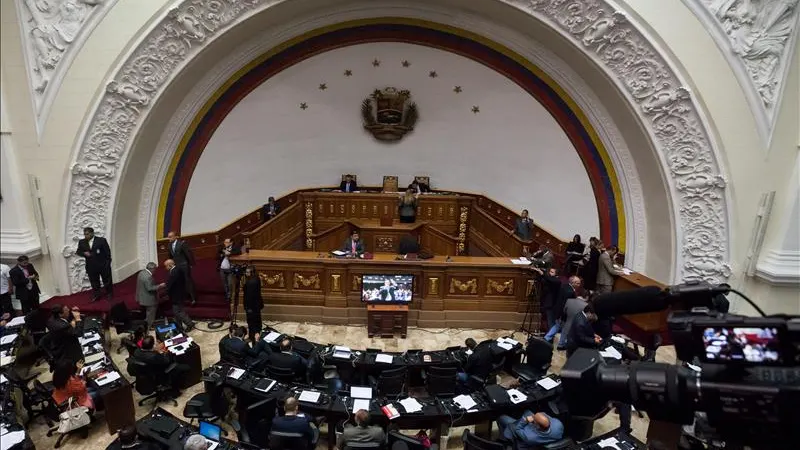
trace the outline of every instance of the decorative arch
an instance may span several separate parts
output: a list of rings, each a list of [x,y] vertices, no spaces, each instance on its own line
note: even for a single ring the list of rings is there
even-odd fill
[[[613,82],[621,96],[629,103],[645,134],[650,137],[670,204],[655,205],[670,211],[676,245],[671,254],[676,278],[720,281],[729,276],[729,200],[722,169],[704,113],[667,53],[660,50],[644,29],[616,7],[612,0],[596,0],[589,2],[565,2],[558,0],[487,0],[480,5],[497,9],[511,7],[558,33]],[[64,256],[71,290],[76,291],[88,285],[81,260],[72,253],[83,226],[91,223],[101,235],[111,229],[111,222],[118,199],[121,174],[130,158],[130,150],[154,105],[181,71],[210,43],[251,17],[293,0],[248,0],[237,2],[213,0],[184,0],[156,20],[123,60],[88,115],[74,151],[70,174],[66,181]],[[420,5],[403,4],[409,8],[426,8]],[[511,28],[522,31],[518,24]]]
[[[315,55],[337,48],[369,42],[403,42],[427,46],[458,54],[484,64],[519,85],[543,105],[560,125],[578,152],[591,183],[595,197],[600,226],[600,237],[606,242],[617,244],[624,248],[626,235],[624,206],[617,175],[606,150],[585,115],[564,90],[543,71],[508,48],[464,30],[421,20],[394,18],[382,18],[347,22],[314,30],[280,45],[248,64],[223,83],[205,104],[186,131],[168,169],[160,197],[158,238],[164,237],[170,230],[180,231],[184,203],[194,169],[211,137],[230,111],[256,87],[285,69]]]

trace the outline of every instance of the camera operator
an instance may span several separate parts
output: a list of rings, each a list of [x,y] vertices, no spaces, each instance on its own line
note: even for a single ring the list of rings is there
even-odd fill
[[[541,244],[538,251],[534,253],[531,257],[534,260],[539,260],[534,262],[535,265],[543,269],[548,269],[553,266],[554,256],[552,252],[546,245]],[[540,265],[538,261],[541,261]]]
[[[232,265],[229,259],[230,256],[241,255],[241,247],[237,246],[230,238],[226,238],[223,243],[218,252],[218,267],[224,290],[226,301],[231,302],[231,291],[233,274]]]
[[[554,329],[556,322],[560,318],[560,313],[557,313],[556,306],[558,302],[562,288],[562,284],[561,280],[557,275],[557,270],[551,267],[545,271],[536,267],[532,267],[532,270],[539,274],[542,285],[542,292],[540,298],[541,308],[545,314],[548,330]],[[555,332],[551,333],[549,331],[545,338],[546,341],[552,343]]]

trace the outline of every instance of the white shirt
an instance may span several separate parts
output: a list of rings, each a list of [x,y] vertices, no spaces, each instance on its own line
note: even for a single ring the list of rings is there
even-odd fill
[[[177,242],[177,240],[176,240],[172,242],[172,246],[171,246],[173,254],[174,254]]]
[[[225,270],[230,270],[231,266],[227,255],[226,254],[220,264],[220,269]],[[225,247],[223,251],[231,251],[233,247]]]
[[[94,237],[93,237],[88,241],[88,245],[90,249],[91,249],[93,245]]]
[[[0,294],[5,294],[9,292],[10,284],[10,279],[9,275],[10,267],[5,264],[0,264]]]

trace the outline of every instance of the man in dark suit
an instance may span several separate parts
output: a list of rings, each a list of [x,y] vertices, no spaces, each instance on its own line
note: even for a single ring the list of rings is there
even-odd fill
[[[349,175],[345,175],[345,179],[340,183],[340,189],[342,192],[349,193],[358,191],[358,187],[357,183],[353,178],[353,176],[348,174]]]
[[[308,441],[308,448],[314,448],[317,442],[319,431],[312,425],[310,417],[298,412],[298,401],[293,397],[288,397],[284,403],[284,415],[275,417],[273,420],[271,430],[273,431],[289,433],[298,433],[303,435]]]
[[[111,262],[112,260],[110,248],[106,239],[102,237],[95,236],[93,228],[87,227],[83,229],[84,239],[79,240],[76,254],[85,258],[85,268],[93,290],[93,296],[91,302],[99,300],[100,296],[101,279],[106,291],[108,301],[111,301],[113,296],[113,284],[111,272]]]
[[[408,189],[412,189],[414,194],[418,194],[427,193],[431,190],[428,184],[425,183],[416,179],[408,186],[407,190]]]
[[[40,290],[38,285],[39,275],[27,256],[23,255],[17,258],[18,264],[9,270],[9,276],[14,287],[14,291],[21,304],[23,315],[26,315],[39,307],[39,298]]]
[[[232,262],[228,259],[232,256],[241,255],[242,252],[240,247],[235,244],[232,239],[226,238],[219,250],[218,255],[218,268],[223,285],[226,300],[230,303],[231,297],[231,289],[233,285]]]
[[[595,333],[592,324],[593,322],[597,321],[597,316],[592,305],[590,304],[584,308],[584,310],[576,315],[570,328],[567,346],[567,355],[568,359],[578,348],[589,348],[594,349],[602,342],[602,338]]]
[[[476,341],[472,338],[465,339],[467,358],[466,362],[463,367],[463,371],[456,374],[459,381],[466,383],[470,376],[476,376],[484,380],[491,371],[493,360],[490,345],[478,345]]]
[[[294,373],[296,379],[304,379],[305,377],[307,367],[307,363],[304,358],[292,351],[292,344],[290,339],[283,339],[280,344],[280,352],[272,353],[269,357],[270,365],[275,367],[291,369]]]
[[[148,366],[152,373],[164,373],[169,366],[174,362],[172,356],[163,345],[159,345],[156,349],[155,338],[151,335],[147,335],[142,340],[142,346],[134,352],[133,358],[142,363]],[[177,386],[180,381],[182,376],[190,369],[186,364],[178,364],[168,375],[171,383],[177,394],[178,390]]]
[[[186,290],[191,299],[191,303],[194,307],[196,303],[196,298],[191,269],[194,264],[194,257],[190,247],[186,241],[180,239],[176,232],[170,231],[168,235],[169,242],[168,249],[170,257],[180,269],[184,277],[184,282],[186,286]]]
[[[532,256],[533,259],[537,259],[541,261],[544,268],[549,268],[553,266],[554,256],[552,252],[546,245],[542,244],[537,252],[535,252]]]
[[[556,308],[562,287],[561,279],[557,275],[556,269],[551,267],[547,271],[531,266],[532,270],[536,272],[540,275],[541,285],[542,289],[540,297],[541,307],[545,314],[548,328],[552,328],[555,324],[560,315],[556,312]],[[545,338],[549,343],[552,338],[549,340]]]
[[[359,231],[354,230],[349,238],[345,240],[344,245],[343,243],[342,251],[346,252],[350,256],[359,256],[364,253],[364,248],[363,243],[360,239]]]
[[[186,289],[186,278],[182,271],[182,268],[176,265],[175,261],[169,259],[164,262],[164,266],[168,272],[168,280],[166,284],[166,290],[172,304],[173,314],[176,320],[184,329],[187,332],[194,328],[194,323],[182,307],[187,294]]]
[[[270,196],[268,199],[268,203],[262,206],[262,220],[265,222],[275,217],[280,211],[280,207],[275,201],[274,197]]]
[[[48,341],[50,351],[56,360],[66,358],[76,362],[83,357],[83,352],[79,341],[79,337],[82,333],[81,318],[78,308],[71,308],[65,305],[54,305],[52,308],[52,314],[51,318],[47,320],[46,325],[49,337]]]
[[[247,335],[247,328],[243,326],[237,326],[226,340],[220,342],[220,360],[239,365],[244,365],[248,357],[255,356],[255,352],[245,339]]]

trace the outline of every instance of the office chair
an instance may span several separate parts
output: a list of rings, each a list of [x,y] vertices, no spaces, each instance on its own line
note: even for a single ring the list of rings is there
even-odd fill
[[[128,358],[128,371],[135,376],[134,388],[139,394],[145,396],[137,403],[142,407],[147,400],[155,399],[156,404],[167,401],[172,402],[174,406],[179,405],[175,399],[175,390],[172,386],[170,380],[170,373],[176,368],[176,364],[170,364],[165,370],[161,367],[149,365],[133,358]]]
[[[370,383],[373,388],[377,388],[377,391],[383,395],[389,397],[399,397],[405,390],[407,375],[407,367],[401,367],[382,371],[376,379],[374,377],[370,377]]]
[[[382,450],[386,447],[383,442],[348,442],[344,445],[342,450]]]
[[[566,437],[554,442],[542,445],[539,445],[532,447],[532,450],[577,450],[581,448],[572,438]]]
[[[435,397],[450,398],[456,396],[457,378],[457,367],[440,367],[432,366],[426,369],[426,373],[425,384],[428,394]]]
[[[34,344],[38,345],[40,340],[47,332],[46,323],[50,316],[50,311],[46,308],[38,308],[32,311],[25,316],[25,326],[33,338]]]
[[[146,326],[146,321],[140,319],[142,318],[135,319],[130,311],[124,301],[119,301],[110,307],[109,314],[109,324],[114,327],[118,335],[129,334],[133,334],[136,329],[141,326]],[[117,350],[117,354],[120,354],[123,348],[122,341]]]
[[[465,429],[462,435],[462,442],[464,450],[505,450],[505,444],[501,442],[490,441],[479,437],[471,433],[469,429]]]
[[[523,381],[532,381],[537,380],[546,374],[551,364],[553,351],[552,344],[547,342],[540,338],[531,336],[528,340],[524,355],[524,362],[516,363],[512,365],[512,375],[519,378]]]
[[[311,446],[306,437],[300,433],[292,433],[275,431],[271,431],[269,435],[269,449],[280,450],[309,450]]]
[[[52,396],[52,382],[49,390],[39,381],[35,379],[41,372],[36,372],[25,378],[21,377],[17,371],[12,368],[4,373],[7,379],[9,384],[20,390],[22,394],[22,405],[27,413],[27,420],[25,424],[26,428],[36,417],[43,416],[48,426],[52,426],[52,423],[48,417],[48,407],[54,403]],[[31,381],[33,381],[33,388],[28,387]]]
[[[391,450],[428,450],[419,439],[401,433],[393,430],[388,432],[388,443],[387,448]]]
[[[244,411],[242,428],[247,433],[250,443],[266,449],[269,445],[269,436],[274,418],[277,414],[277,398],[273,397],[259,401],[248,406]]]
[[[183,411],[183,417],[190,419],[191,424],[195,419],[207,422],[214,422],[224,419],[228,414],[230,403],[225,395],[222,378],[217,378],[211,379],[203,376],[203,380],[206,391],[195,395],[187,401]],[[221,429],[222,435],[228,435],[225,430]]]
[[[267,365],[266,369],[268,377],[282,383],[292,383],[295,379],[295,375],[294,371],[290,368],[277,367],[272,365]]]

